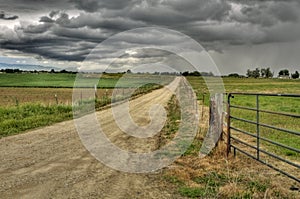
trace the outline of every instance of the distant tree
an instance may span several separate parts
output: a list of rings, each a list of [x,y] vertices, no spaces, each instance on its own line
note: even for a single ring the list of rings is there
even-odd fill
[[[190,74],[188,73],[190,72],[186,71],[181,74],[184,76],[188,76]]]
[[[266,69],[265,68],[261,68],[260,72],[261,76],[261,77],[265,78],[266,76]]]
[[[211,72],[201,72],[201,76],[213,76],[215,75]]]
[[[256,70],[252,70],[248,69],[246,74],[248,78],[249,77],[252,78],[256,78],[260,77],[260,72],[259,68],[254,69]]]
[[[133,73],[132,72],[129,68],[126,73],[129,74]]]
[[[279,71],[279,76],[289,76],[289,70],[288,69],[284,69]]]
[[[252,74],[253,72],[249,69],[248,68],[246,75],[248,77],[252,77],[253,75]]]
[[[232,73],[228,75],[228,77],[232,77],[239,78],[241,76],[237,73]]]
[[[256,68],[253,72],[253,77],[255,78],[259,78],[260,76],[260,72],[259,68]]]
[[[51,69],[50,73],[55,73],[55,70],[53,69]]]
[[[201,73],[197,71],[195,71],[188,74],[191,76],[201,76]]]
[[[265,69],[265,77],[268,78],[272,78],[273,77],[273,73],[272,73],[270,68],[269,67]]]
[[[293,79],[295,79],[299,78],[299,72],[298,71],[294,71],[296,72],[291,75]]]

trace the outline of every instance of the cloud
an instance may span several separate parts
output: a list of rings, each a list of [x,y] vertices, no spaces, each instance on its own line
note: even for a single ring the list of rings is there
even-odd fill
[[[46,58],[71,61],[83,60],[95,46],[107,38],[119,32],[141,27],[154,26],[159,26],[183,32],[203,45],[209,50],[220,52],[226,50],[228,46],[251,45],[284,42],[292,42],[300,40],[300,5],[298,1],[269,0],[265,1],[255,0],[250,1],[236,0],[161,0],[146,1],[140,0],[69,0],[59,1],[54,0],[46,1],[37,0],[21,1],[13,0],[9,2],[0,2],[1,7],[17,14],[23,19],[24,13],[41,13],[37,20],[28,20],[13,29],[1,29],[0,38],[0,44],[2,49],[16,50],[20,52],[28,53]],[[170,42],[173,38],[160,37],[154,33],[138,35],[127,35],[126,42],[145,44],[164,44]],[[155,57],[155,54],[139,52],[134,58],[147,59],[149,55]],[[0,15],[0,19],[12,19],[17,16],[7,16],[3,11]],[[118,44],[114,43],[111,47],[111,52],[119,48]]]
[[[96,0],[70,0],[71,3],[74,3],[74,7],[75,7],[80,10],[83,10],[87,12],[95,12],[100,10],[101,9],[111,9],[116,10],[123,9],[126,7],[132,6],[133,4],[137,3],[141,3],[141,0],[100,0],[102,1]]]
[[[298,22],[299,20],[300,15],[299,11],[300,5],[298,2],[282,2],[280,1],[276,2],[270,1],[266,1],[264,2],[263,2],[251,5],[243,5],[239,11],[241,12],[238,12],[232,13],[231,18],[233,21],[237,21],[243,23],[251,23],[255,25],[255,24],[263,26],[272,26],[283,22]]]
[[[5,20],[13,20],[18,19],[18,16],[16,15],[11,16],[7,16],[7,13],[6,15],[3,11],[1,12],[0,13],[0,19]]]
[[[42,16],[39,21],[39,22],[52,23],[55,21],[47,16]]]

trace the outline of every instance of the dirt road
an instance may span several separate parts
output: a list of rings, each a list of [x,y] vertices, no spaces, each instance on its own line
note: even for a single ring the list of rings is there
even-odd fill
[[[174,195],[171,190],[162,183],[160,173],[152,174],[135,174],[120,172],[112,169],[97,161],[84,147],[76,131],[73,120],[71,120],[18,135],[0,139],[0,198],[179,198],[179,196]],[[103,129],[110,140],[121,148],[137,152],[153,150],[157,147],[157,136],[146,139],[135,138],[122,132],[115,123],[110,108],[97,112],[97,116],[102,125]],[[130,111],[133,121],[141,125],[145,125],[150,121],[148,111],[152,104],[157,104],[166,105],[172,94],[165,88],[152,92],[131,101],[130,104]],[[177,78],[171,83],[170,88],[176,88],[181,78]]]

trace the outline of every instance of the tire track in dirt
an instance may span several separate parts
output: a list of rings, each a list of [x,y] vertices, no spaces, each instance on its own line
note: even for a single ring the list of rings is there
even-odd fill
[[[47,127],[38,129],[22,134],[8,137],[0,139],[0,198],[180,198],[172,193],[161,181],[161,176],[158,174],[133,174],[116,171],[104,165],[91,156],[82,144],[76,131],[73,121],[66,121]],[[140,139],[129,136],[121,131],[115,123],[110,109],[107,109],[97,112],[97,116],[107,137],[114,143],[122,149],[140,152],[150,151],[156,149],[158,135],[147,139]],[[149,121],[148,109],[154,104],[159,104],[166,106],[172,94],[167,88],[162,88],[135,99],[130,102],[130,112],[134,121],[140,125],[146,125]],[[175,89],[182,78],[177,77],[169,86],[171,90]]]

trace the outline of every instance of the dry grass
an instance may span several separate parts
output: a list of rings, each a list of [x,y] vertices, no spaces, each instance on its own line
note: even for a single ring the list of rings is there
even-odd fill
[[[19,104],[34,103],[38,103],[46,105],[52,105],[57,103],[67,105],[72,105],[72,98],[73,88],[20,88],[4,87],[0,87],[0,106],[13,106]],[[97,94],[98,98],[105,96],[109,96],[113,93],[113,89],[98,89]],[[115,89],[122,95],[125,89]],[[56,99],[56,95],[57,97],[57,102]]]
[[[291,187],[299,187],[299,184],[264,165],[239,153],[235,158],[233,155],[226,157],[226,146],[225,142],[220,142],[217,148],[209,155],[201,159],[197,154],[193,153],[186,154],[179,159],[163,172],[167,179],[173,179],[177,187],[179,193],[181,193],[183,197],[194,198],[300,198],[300,192],[290,190]],[[203,115],[206,123],[200,125],[200,130],[195,140],[201,143],[207,130],[208,114],[208,108],[204,108],[205,113]],[[195,146],[193,150],[198,152],[201,146],[201,145]]]

